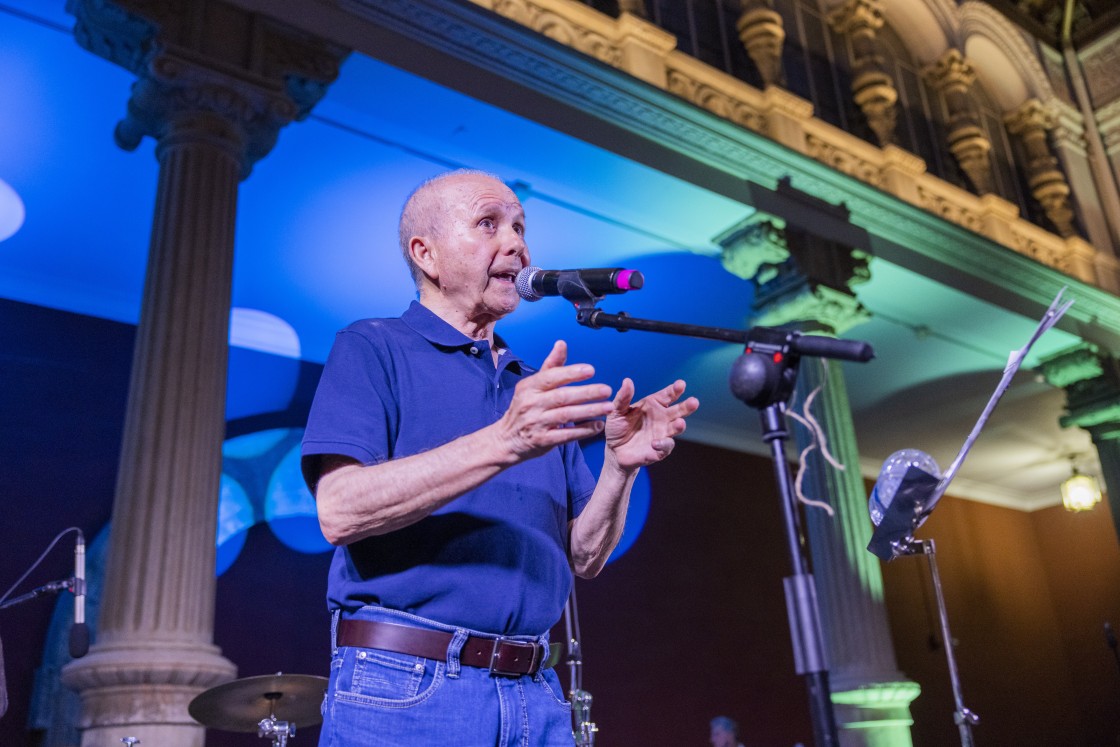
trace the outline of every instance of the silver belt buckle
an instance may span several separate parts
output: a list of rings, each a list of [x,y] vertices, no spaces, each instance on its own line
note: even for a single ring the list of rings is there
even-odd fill
[[[516,677],[534,672],[538,667],[541,657],[541,646],[536,643],[511,640],[503,637],[499,637],[494,640],[489,669],[489,674],[493,676]],[[516,671],[502,668],[500,656],[503,647],[512,648],[529,656],[528,668],[524,671]],[[520,654],[514,659],[515,663],[521,660]]]

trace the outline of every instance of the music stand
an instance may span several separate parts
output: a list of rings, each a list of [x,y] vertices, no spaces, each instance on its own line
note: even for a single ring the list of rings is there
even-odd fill
[[[917,540],[912,535],[933,509],[940,497],[939,486],[941,479],[913,466],[909,466],[868,545],[868,550],[887,563],[898,556],[922,554],[926,556],[937,603],[941,630],[954,700],[954,721],[958,726],[963,747],[973,747],[972,727],[979,722],[979,717],[964,705],[959,675],[953,649],[953,642],[941,583],[936,561],[936,548],[933,539]]]

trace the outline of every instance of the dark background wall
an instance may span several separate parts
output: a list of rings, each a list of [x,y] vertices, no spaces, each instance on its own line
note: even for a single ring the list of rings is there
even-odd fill
[[[709,718],[724,713],[741,721],[745,746],[812,744],[805,689],[793,666],[781,581],[789,570],[770,464],[764,459],[682,441],[671,459],[650,469],[652,504],[645,529],[635,546],[594,580],[577,584],[584,653],[584,687],[594,695],[593,715],[602,745],[705,745]],[[1029,514],[946,497],[919,535],[935,538],[967,704],[983,718],[975,734],[980,745],[1120,745],[1120,669],[1102,634],[1105,620],[1120,626],[1120,550],[1106,505],[1076,516],[1056,507]],[[6,590],[63,528],[76,525],[93,538],[109,521],[134,333],[130,326],[0,300],[0,590]],[[298,554],[279,542],[264,524],[250,529],[238,561],[218,579],[215,640],[243,677],[278,672],[326,675],[329,637],[323,599],[328,554]],[[922,686],[922,694],[912,707],[917,747],[959,743],[933,594],[922,558],[901,558],[884,567],[886,600],[900,669]],[[27,727],[36,667],[40,666],[55,600],[40,599],[0,612],[10,708],[0,720],[0,746],[22,747],[42,744],[42,733]],[[19,591],[71,574],[70,539],[55,549]],[[265,744],[256,735],[209,731],[209,747]],[[286,416],[306,405],[309,387],[297,386]],[[300,730],[293,744],[316,744],[317,727]]]

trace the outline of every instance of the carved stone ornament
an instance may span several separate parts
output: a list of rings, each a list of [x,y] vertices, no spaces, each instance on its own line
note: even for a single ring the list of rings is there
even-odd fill
[[[897,117],[898,92],[891,77],[887,72],[877,36],[877,32],[885,23],[877,0],[849,0],[828,14],[828,23],[838,32],[850,38],[852,51],[852,82],[851,87],[854,101],[864,114],[880,145],[886,147],[894,142]]]
[[[1064,174],[1059,167],[1058,161],[1051,151],[1047,138],[1048,131],[1054,127],[1057,121],[1054,113],[1036,99],[1030,99],[1017,111],[1005,117],[1005,123],[1009,133],[1018,140],[1026,157],[1025,162],[1027,181],[1032,195],[1042,207],[1047,217],[1059,235],[1066,238],[1076,235],[1073,210],[1069,198],[1071,190]]]
[[[758,212],[745,219],[713,238],[713,242],[722,247],[721,261],[725,270],[738,277],[762,285],[777,276],[778,266],[790,257],[784,234],[784,221]]]
[[[126,116],[118,125],[114,136],[121,148],[134,149],[145,136],[162,139],[185,128],[210,141],[232,150],[242,164],[243,179],[254,163],[272,148],[282,127],[307,115],[335,78],[347,50],[268,19],[217,1],[160,3],[141,0],[68,0],[67,9],[76,17],[75,37],[83,47],[137,74]],[[201,37],[191,31],[205,25],[223,32]],[[237,22],[218,23],[214,21],[234,18]]]
[[[929,81],[943,96],[948,114],[947,129],[947,143],[950,151],[978,194],[983,195],[993,192],[994,186],[990,158],[991,142],[981,127],[978,113],[970,93],[977,74],[972,66],[957,49],[948,49],[940,59],[925,69],[924,73]]]
[[[773,0],[742,0],[742,13],[737,23],[737,27],[740,40],[759,72],[765,86],[781,83],[784,77],[781,61],[782,50],[785,37],[784,25],[780,14],[773,10]]]

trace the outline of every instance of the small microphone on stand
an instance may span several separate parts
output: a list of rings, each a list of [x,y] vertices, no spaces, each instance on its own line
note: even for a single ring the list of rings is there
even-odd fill
[[[75,546],[75,568],[72,591],[74,595],[74,621],[70,630],[69,641],[69,655],[74,659],[82,657],[89,651],[89,630],[85,621],[86,573],[85,564],[86,554],[84,536],[79,529]]]

